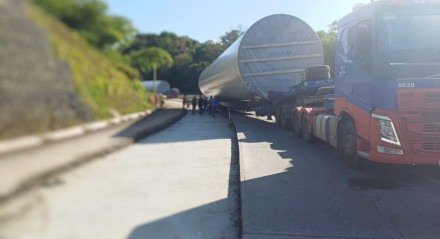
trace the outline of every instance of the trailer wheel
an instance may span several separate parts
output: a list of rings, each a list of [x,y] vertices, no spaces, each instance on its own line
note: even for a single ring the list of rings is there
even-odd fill
[[[358,157],[357,152],[358,136],[353,120],[347,120],[342,122],[341,128],[339,129],[338,136],[337,149],[338,157],[344,161],[344,163],[348,165],[351,169],[359,170],[361,166],[361,159]]]
[[[308,123],[308,119],[306,114],[304,114],[303,113],[301,122],[302,126],[302,136],[305,142],[306,141],[308,143],[313,143],[314,137],[312,132],[309,132],[311,131],[307,129],[308,127],[307,128]]]
[[[293,116],[293,124],[294,132],[297,137],[301,137],[302,135],[301,122],[299,117],[298,119],[298,114],[296,111]]]

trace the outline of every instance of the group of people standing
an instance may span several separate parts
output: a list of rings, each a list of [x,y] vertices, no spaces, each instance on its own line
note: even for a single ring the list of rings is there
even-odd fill
[[[190,108],[190,103],[192,107],[192,114],[196,114],[196,109],[198,106],[198,111],[201,116],[206,110],[210,115],[214,117],[219,105],[219,101],[214,97],[212,95],[208,98],[202,95],[197,96],[193,96],[191,100],[188,99],[186,95],[183,98],[183,108]]]

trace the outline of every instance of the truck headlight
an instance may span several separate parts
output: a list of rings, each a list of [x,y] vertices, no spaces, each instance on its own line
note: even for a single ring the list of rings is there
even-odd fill
[[[398,136],[393,123],[391,119],[389,117],[375,114],[371,114],[373,118],[377,118],[379,121],[379,131],[381,136],[381,140],[385,142],[399,146],[401,146]]]

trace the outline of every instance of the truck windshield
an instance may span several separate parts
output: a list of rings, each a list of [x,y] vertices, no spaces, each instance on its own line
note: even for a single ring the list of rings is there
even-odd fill
[[[388,13],[384,13],[378,27],[380,39],[379,44],[383,50],[405,50],[428,49],[434,48],[436,49],[440,49],[440,15],[398,15],[389,11]]]

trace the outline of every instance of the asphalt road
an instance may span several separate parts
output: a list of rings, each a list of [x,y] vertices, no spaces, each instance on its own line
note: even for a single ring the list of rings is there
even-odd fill
[[[440,238],[440,175],[438,168],[426,170],[412,167],[404,167],[369,164],[361,173],[350,169],[337,159],[333,148],[323,143],[308,144],[290,133],[277,128],[273,122],[242,114],[234,114],[233,118],[237,128],[240,151],[242,216],[243,238],[247,239],[260,238],[418,238]]]
[[[34,190],[14,201],[10,206],[17,216],[0,225],[0,238],[86,239],[91,238],[239,238],[240,223],[235,165],[231,164],[235,149],[231,145],[232,132],[224,118],[189,114],[176,124],[125,149],[94,161],[84,166],[49,180],[44,187]],[[307,144],[289,132],[277,128],[273,122],[249,115],[235,113],[233,117],[236,126],[240,157],[241,225],[244,239],[295,238],[440,238],[440,172],[438,168],[422,168],[380,165],[371,163],[361,172],[351,170],[336,158],[333,148],[323,143]]]

